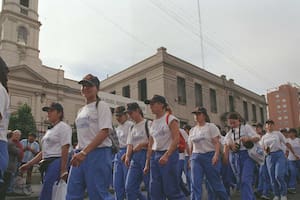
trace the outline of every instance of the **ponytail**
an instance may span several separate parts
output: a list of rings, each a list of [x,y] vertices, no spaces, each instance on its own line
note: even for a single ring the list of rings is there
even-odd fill
[[[98,103],[102,100],[101,99],[98,95],[97,93],[96,98],[96,108],[98,107]]]
[[[166,112],[170,114],[172,114],[172,111],[168,104],[165,104],[164,107]]]

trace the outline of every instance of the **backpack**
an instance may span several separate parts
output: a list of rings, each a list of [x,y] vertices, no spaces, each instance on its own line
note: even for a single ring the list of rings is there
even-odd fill
[[[112,126],[113,128],[114,129],[110,131],[108,136],[110,139],[112,143],[111,150],[112,148],[112,153],[114,154],[118,153],[120,149],[119,147],[119,143],[118,139],[114,126]]]
[[[179,138],[179,142],[177,148],[178,146],[178,149],[179,153],[183,153],[184,152],[186,148],[186,144],[185,140],[180,132]],[[167,126],[168,124],[169,126],[168,122],[170,114],[167,114],[166,119]]]

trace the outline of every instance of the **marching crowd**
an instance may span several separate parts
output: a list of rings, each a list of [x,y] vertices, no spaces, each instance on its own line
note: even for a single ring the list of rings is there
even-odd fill
[[[72,131],[71,127],[63,121],[64,111],[62,104],[56,103],[43,107],[43,111],[47,112],[51,124],[41,141],[41,152],[38,147],[28,146],[28,143],[32,144],[35,138],[35,134],[30,134],[28,139],[22,142],[15,155],[19,155],[18,151],[24,152],[21,158],[16,156],[23,164],[18,168],[21,173],[30,172],[34,164],[40,164],[40,168],[43,175],[43,186],[40,196],[41,200],[51,200],[53,184],[60,179],[67,183],[66,200],[79,200],[84,199],[86,190],[90,200],[112,199],[147,200],[181,200],[189,198],[193,200],[202,200],[204,184],[209,200],[225,200],[230,199],[232,189],[240,191],[241,200],[251,200],[257,197],[264,199],[287,200],[287,192],[296,193],[297,178],[300,166],[300,141],[297,134],[297,130],[292,128],[282,132],[274,130],[274,123],[271,119],[262,124],[256,124],[255,127],[245,123],[239,114],[235,112],[229,113],[227,118],[228,126],[226,132],[211,122],[205,107],[198,107],[190,113],[194,116],[195,124],[194,128],[186,125],[181,129],[179,125],[179,120],[172,112],[164,96],[156,95],[146,101],[155,117],[153,121],[145,119],[142,110],[138,104],[134,102],[115,108],[113,112],[106,103],[98,97],[100,82],[96,76],[88,74],[80,81],[82,94],[85,98],[87,104],[79,110],[75,121],[76,125],[78,142],[70,155]],[[9,144],[7,136],[9,101],[7,86],[7,78],[8,68],[1,58],[0,67],[0,181],[1,195],[5,194],[8,186],[7,181],[8,164],[11,159],[8,155]],[[113,114],[118,122],[118,127],[113,128]],[[146,197],[141,191],[142,182],[147,192]],[[114,191],[114,196],[108,191],[112,184]],[[113,152],[111,147],[117,145],[118,152]],[[27,183],[32,182],[28,173]],[[185,174],[185,182],[181,177]],[[117,140],[112,138],[115,133]]]

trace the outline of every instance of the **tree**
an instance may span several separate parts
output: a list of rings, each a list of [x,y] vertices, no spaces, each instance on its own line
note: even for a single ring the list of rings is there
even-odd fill
[[[22,104],[15,113],[12,113],[10,118],[9,125],[9,130],[15,130],[17,129],[21,131],[22,133],[21,137],[23,138],[27,138],[29,133],[36,133],[37,130],[35,121],[31,112],[31,108],[26,104]]]

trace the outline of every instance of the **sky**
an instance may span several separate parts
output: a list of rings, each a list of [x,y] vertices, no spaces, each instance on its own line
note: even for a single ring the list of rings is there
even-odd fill
[[[300,40],[300,1],[296,0],[176,0],[53,0],[41,0],[39,4],[39,19],[41,23],[39,47],[40,51],[40,57],[44,65],[58,69],[61,64],[67,78],[78,80],[88,73],[95,74],[102,80],[156,53],[159,47],[166,47],[168,53],[202,68],[219,76],[223,74],[229,79],[234,79],[235,83],[241,86],[259,94],[266,94],[268,90],[289,82],[299,84],[300,68],[299,48]],[[201,46],[201,36],[202,32],[203,44],[203,53]]]

